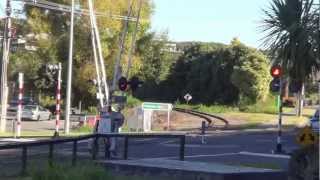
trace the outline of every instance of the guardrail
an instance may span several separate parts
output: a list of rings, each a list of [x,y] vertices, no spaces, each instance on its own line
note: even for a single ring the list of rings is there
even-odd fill
[[[0,145],[0,150],[13,149],[22,149],[22,153],[21,162],[22,170],[21,174],[25,174],[27,166],[27,158],[28,154],[27,152],[29,147],[48,145],[49,150],[48,161],[49,165],[52,165],[53,159],[54,145],[58,144],[67,143],[73,142],[72,153],[72,165],[75,165],[77,161],[78,141],[90,139],[94,139],[94,147],[98,147],[98,138],[105,138],[120,137],[124,138],[124,150],[123,159],[128,159],[128,153],[129,139],[132,138],[175,138],[180,140],[179,157],[180,161],[184,161],[185,149],[185,134],[156,134],[152,133],[148,134],[136,133],[111,133],[109,134],[96,134],[80,136],[75,138],[52,139],[46,140],[42,140],[30,142],[16,143],[12,144]],[[97,151],[92,150],[92,160],[96,160]],[[106,158],[110,158],[108,148],[105,148],[105,154]]]

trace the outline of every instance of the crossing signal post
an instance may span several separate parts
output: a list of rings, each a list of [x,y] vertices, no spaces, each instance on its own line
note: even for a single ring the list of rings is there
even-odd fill
[[[283,112],[282,91],[282,74],[283,76],[282,67],[277,65],[272,67],[270,72],[272,77],[273,77],[273,80],[271,81],[270,88],[272,92],[278,92],[279,94],[277,98],[278,99],[279,99],[278,103],[279,111],[278,132],[276,149],[276,153],[283,153],[282,146],[282,116]]]

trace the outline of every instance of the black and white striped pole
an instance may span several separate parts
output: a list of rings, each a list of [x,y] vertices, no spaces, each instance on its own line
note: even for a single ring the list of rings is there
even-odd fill
[[[55,128],[54,137],[60,136],[59,135],[60,122],[61,106],[61,75],[62,67],[61,63],[56,64],[58,65],[48,65],[49,70],[52,71],[57,71],[57,77],[56,94],[56,109],[55,124]]]

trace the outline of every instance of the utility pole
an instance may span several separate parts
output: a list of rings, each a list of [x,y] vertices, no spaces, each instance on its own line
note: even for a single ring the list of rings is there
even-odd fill
[[[69,46],[69,50],[68,69],[68,74],[67,87],[66,94],[67,100],[66,98],[65,116],[65,121],[64,128],[65,134],[69,134],[70,130],[70,114],[71,98],[72,80],[72,75],[73,57],[73,43],[74,25],[74,4],[75,4],[74,0],[72,0],[71,15],[70,31]]]
[[[6,128],[6,119],[7,109],[8,93],[7,74],[7,67],[9,60],[9,56],[11,36],[10,32],[11,26],[11,14],[12,10],[11,7],[10,0],[6,0],[6,14],[5,27],[3,37],[3,44],[2,46],[3,50],[2,54],[1,71],[1,111],[0,128],[0,132],[5,132]]]
[[[137,20],[136,20],[134,33],[132,38],[131,47],[128,57],[128,64],[127,68],[126,75],[125,77],[129,78],[130,69],[132,65],[132,57],[135,50],[136,38],[139,26],[140,15],[141,13],[142,6],[143,0],[139,0],[138,11]]]
[[[116,90],[116,86],[118,78],[118,74],[119,74],[121,70],[120,63],[122,54],[124,49],[124,45],[125,39],[128,29],[129,21],[126,20],[124,23],[124,29],[121,36],[119,44],[119,51],[116,60],[114,68],[113,82],[112,85],[112,91],[114,91]],[[131,14],[132,9],[132,5],[131,0],[128,0],[128,11],[127,16],[129,17]]]

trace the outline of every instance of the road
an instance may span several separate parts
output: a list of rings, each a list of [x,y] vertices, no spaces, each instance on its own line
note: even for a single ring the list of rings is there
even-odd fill
[[[271,152],[276,146],[276,141],[277,131],[272,131],[261,130],[259,131],[217,131],[206,136],[206,144],[201,144],[201,137],[197,135],[188,135],[186,141],[186,161],[217,162],[233,165],[239,165],[278,169],[287,169],[288,167],[289,156],[271,154]],[[179,151],[179,143],[177,140],[163,139],[129,139],[129,159],[155,158],[168,159],[177,159]],[[20,160],[21,150],[16,150],[4,151],[0,151],[0,171],[4,171],[4,167],[7,167],[20,164]],[[71,162],[72,144],[64,144],[56,146],[54,156],[56,161]],[[291,151],[296,148],[295,138],[296,130],[292,130],[290,131],[284,132],[283,141],[283,148],[288,151]],[[29,155],[28,159],[39,160],[42,158],[42,162],[44,162],[48,155],[48,147],[43,146],[28,150]],[[90,155],[88,152],[88,141],[79,142],[79,157],[83,159],[89,159]],[[122,153],[123,142],[119,138],[119,155],[123,154]],[[0,177],[4,174],[9,171],[4,172],[0,172]],[[100,153],[100,159],[103,159],[103,153]]]

